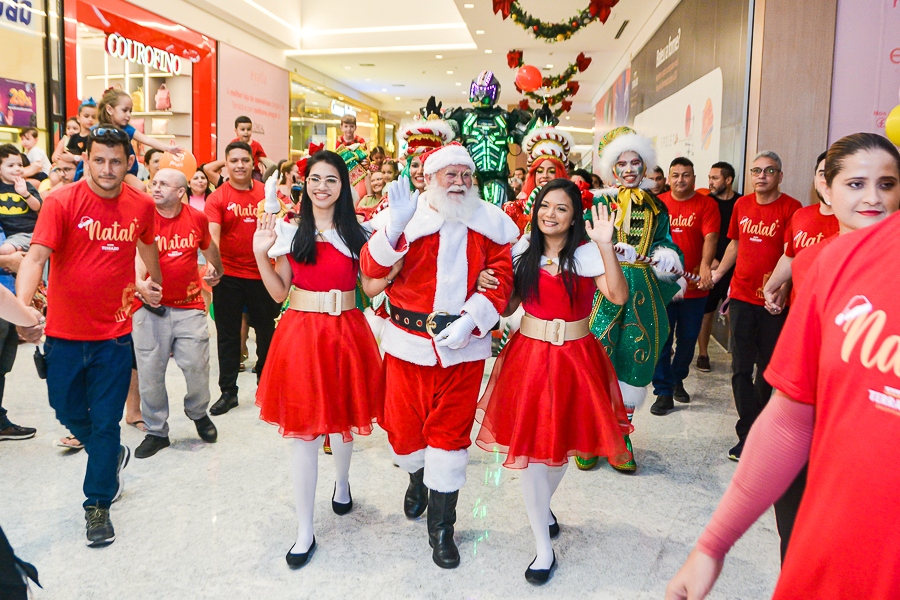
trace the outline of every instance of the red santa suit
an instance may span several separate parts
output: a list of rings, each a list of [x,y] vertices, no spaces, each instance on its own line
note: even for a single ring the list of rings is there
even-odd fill
[[[470,438],[485,360],[491,356],[491,329],[496,325],[512,291],[512,267],[510,245],[519,235],[516,226],[502,210],[488,203],[481,203],[471,217],[463,222],[449,222],[427,204],[427,191],[420,196],[416,210],[395,248],[391,246],[384,228],[375,232],[361,252],[361,270],[367,277],[384,278],[396,262],[404,258],[403,268],[387,291],[392,309],[397,308],[383,331],[382,348],[385,352],[386,402],[383,425],[386,430],[398,465],[410,473],[425,469],[424,481],[429,489],[446,493],[458,491],[464,484]],[[422,319],[405,325],[401,311],[428,314],[470,315],[476,326],[467,345],[458,349],[436,345],[429,333],[414,330],[423,328]],[[482,269],[492,269],[500,283],[497,289],[482,293],[476,291],[477,278]],[[426,172],[438,170],[426,161]]]

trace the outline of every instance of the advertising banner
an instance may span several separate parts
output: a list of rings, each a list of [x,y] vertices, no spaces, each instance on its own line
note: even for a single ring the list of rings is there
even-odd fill
[[[10,79],[0,78],[0,125],[15,127],[37,127],[36,109],[37,105],[36,92],[36,84]]]

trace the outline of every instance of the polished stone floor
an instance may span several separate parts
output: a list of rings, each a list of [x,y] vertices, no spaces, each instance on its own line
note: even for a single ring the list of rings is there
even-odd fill
[[[639,469],[636,476],[621,475],[604,466],[590,473],[570,468],[551,504],[563,531],[554,544],[560,567],[547,587],[533,589],[522,576],[533,557],[533,543],[515,472],[500,468],[497,457],[472,446],[467,485],[461,490],[457,531],[463,562],[457,570],[442,571],[431,562],[424,519],[413,523],[401,514],[407,475],[392,465],[383,430],[356,442],[351,473],[354,511],[340,518],[329,508],[333,482],[331,457],[321,454],[315,523],[318,550],[308,567],[290,572],[283,559],[296,533],[288,469],[289,447],[273,427],[260,421],[253,400],[254,374],[241,374],[240,407],[216,419],[220,441],[212,446],[201,442],[179,406],[184,383],[173,362],[168,373],[172,399],[171,446],[150,459],[133,460],[125,471],[126,491],[111,512],[118,540],[104,550],[85,547],[81,487],[86,457],[83,452],[68,454],[52,445],[64,432],[47,403],[46,387],[36,376],[27,344],[9,377],[4,402],[14,422],[39,428],[35,440],[0,443],[0,522],[20,556],[38,566],[44,590],[37,590],[37,599],[301,599],[442,599],[595,598],[636,599],[663,598],[666,582],[681,564],[710,516],[735,468],[725,452],[734,442],[735,415],[728,382],[729,357],[717,347],[711,374],[692,374],[685,385],[695,398],[664,418],[652,416],[646,405],[636,416],[634,442]],[[771,510],[735,545],[711,598],[769,598],[779,571],[778,539]],[[125,426],[122,439],[134,449],[143,435]]]

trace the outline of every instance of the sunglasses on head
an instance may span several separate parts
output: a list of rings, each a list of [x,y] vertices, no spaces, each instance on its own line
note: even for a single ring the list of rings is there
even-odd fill
[[[128,134],[120,129],[112,127],[96,127],[90,131],[90,139],[97,140],[111,138],[117,140],[128,140]]]

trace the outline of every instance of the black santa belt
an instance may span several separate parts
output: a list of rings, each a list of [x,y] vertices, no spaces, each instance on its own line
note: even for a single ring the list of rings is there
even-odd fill
[[[430,313],[420,313],[403,309],[395,305],[390,305],[390,312],[391,322],[409,331],[414,332],[425,333],[433,338],[438,335],[452,323],[461,317],[459,315],[454,315],[441,311],[437,311]]]

